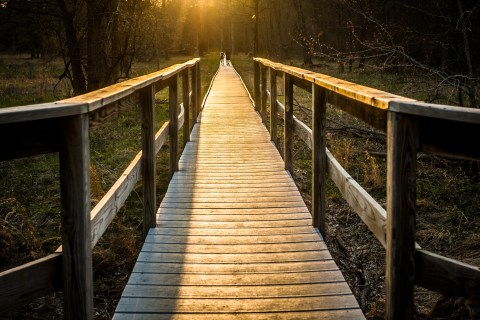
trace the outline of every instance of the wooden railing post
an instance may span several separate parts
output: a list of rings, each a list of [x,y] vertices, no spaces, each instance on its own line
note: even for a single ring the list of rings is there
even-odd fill
[[[197,76],[198,78],[198,73],[197,64],[191,68],[191,78],[192,98],[192,128],[197,121],[199,106],[199,98],[197,88],[198,83]]]
[[[142,166],[143,188],[143,197],[144,201],[143,206],[143,233],[145,237],[150,229],[156,226],[156,174],[155,139],[155,89],[153,85],[150,85],[140,91],[140,97],[142,113]]]
[[[257,112],[261,112],[261,106],[260,87],[260,65],[258,62],[254,61],[254,101],[255,109]]]
[[[284,77],[284,88],[285,100],[284,123],[284,156],[285,170],[286,170],[293,174],[293,161],[292,157],[293,137],[294,124],[293,117],[293,77],[285,72]]]
[[[173,75],[169,80],[169,130],[170,152],[170,179],[177,170],[178,172],[178,82],[178,75]]]
[[[184,69],[182,73],[182,84],[183,98],[182,96],[184,111],[184,115],[183,138],[183,145],[185,146],[188,141],[190,141],[190,113],[189,80],[189,73],[188,69]]]
[[[326,237],[326,218],[325,214],[326,210],[326,174],[327,168],[326,145],[326,90],[317,85],[312,84],[312,222],[313,226],[318,228],[322,235]]]
[[[267,71],[267,67],[262,65],[260,69],[261,85],[261,113],[262,122],[266,124],[267,108],[267,75],[266,77]]]
[[[197,100],[196,113],[195,118],[197,119],[200,112],[202,102],[201,98],[202,100],[201,94],[202,96],[201,89],[202,89],[201,84],[200,62],[201,61],[198,61],[196,65],[196,71],[197,69],[196,76],[196,83],[197,81],[196,90]]]
[[[270,133],[271,141],[276,145],[278,144],[277,127],[277,114],[278,110],[277,105],[277,71],[271,67],[269,71],[270,75]]]
[[[89,118],[87,113],[82,115],[67,117],[62,120],[63,133],[60,154],[60,174],[62,217],[63,282],[63,291],[65,304],[64,313],[66,319],[93,319],[93,287],[90,216],[90,186],[89,163],[90,159],[89,150]]]
[[[415,247],[416,201],[416,160],[418,144],[418,127],[416,119],[411,116],[389,111],[387,123],[387,218],[386,275],[386,319],[413,319],[413,296],[415,263],[414,259]]]

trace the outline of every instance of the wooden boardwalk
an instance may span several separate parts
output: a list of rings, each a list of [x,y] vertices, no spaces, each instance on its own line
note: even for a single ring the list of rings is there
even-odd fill
[[[293,180],[284,169],[283,160],[270,140],[268,131],[262,124],[240,79],[232,67],[220,69],[214,81],[201,116],[181,157],[178,171],[174,176],[157,214],[157,228],[151,229],[116,310],[114,319],[354,319],[364,318],[355,299],[327,249],[321,237],[311,225],[311,217]]]

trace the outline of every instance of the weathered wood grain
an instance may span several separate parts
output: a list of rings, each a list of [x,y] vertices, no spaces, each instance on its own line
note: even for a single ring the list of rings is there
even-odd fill
[[[172,76],[169,81],[169,130],[170,164],[170,178],[178,169],[178,76]]]
[[[390,112],[388,119],[387,164],[387,230],[386,263],[386,319],[413,319],[413,295],[415,264],[415,232],[416,210],[416,180],[417,170],[416,165],[418,142],[418,129],[416,119],[411,116]]]
[[[140,95],[142,112],[142,158],[141,158],[143,198],[143,232],[145,236],[151,227],[155,227],[156,194],[156,164],[155,141],[155,90],[153,86],[149,86],[144,88],[140,91]],[[175,121],[177,116],[175,112]]]
[[[65,317],[69,319],[79,318],[86,319],[93,319],[93,285],[91,239],[90,211],[89,138],[88,134],[89,122],[88,115],[84,114],[63,119],[63,129],[62,144],[60,154],[60,181],[62,212],[63,286]]]
[[[270,139],[277,147],[278,143],[278,131],[277,133],[278,128],[277,124],[278,120],[277,119],[278,115],[277,100],[277,71],[273,69],[269,69],[270,81],[270,90],[267,94],[270,100]]]
[[[293,174],[293,132],[294,128],[293,111],[294,107],[293,92],[293,80],[291,74],[284,74],[284,92],[285,98],[284,121],[284,156],[285,170],[286,170]]]
[[[314,227],[317,227],[324,236],[326,235],[326,219],[325,215],[326,209],[326,177],[327,167],[326,144],[326,96],[324,90],[313,84],[312,87],[312,168],[312,222]]]
[[[185,69],[182,73],[182,100],[184,111],[184,115],[183,138],[183,146],[185,146],[190,139],[190,98],[189,91],[190,93],[189,84],[189,73],[188,69]]]
[[[358,319],[364,317],[318,232],[312,226],[312,219],[290,175],[286,172],[280,155],[271,142],[267,130],[261,126],[261,117],[256,114],[243,85],[232,68],[221,68],[217,74],[206,99],[199,124],[192,131],[191,138],[179,161],[179,171],[175,173],[158,211],[157,226],[150,231],[116,311],[115,318],[130,314],[133,318],[151,311],[156,317],[166,313],[172,317],[201,312],[213,319],[220,315],[241,318],[254,312],[277,316],[292,310],[311,314],[312,318],[330,316],[338,310],[344,312],[337,314],[339,318],[349,318],[353,309]],[[331,299],[332,307],[324,305]]]
[[[43,296],[55,291],[62,289],[62,254],[51,254],[51,255],[0,273],[0,310],[5,311]]]

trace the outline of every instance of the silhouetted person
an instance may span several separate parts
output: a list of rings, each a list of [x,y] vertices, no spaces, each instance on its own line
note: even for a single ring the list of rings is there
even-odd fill
[[[227,49],[225,56],[226,54],[226,64],[227,66],[230,65],[230,60],[231,52],[228,50]]]
[[[225,56],[224,52],[221,52],[220,55],[220,62],[221,66],[224,66],[225,64]]]

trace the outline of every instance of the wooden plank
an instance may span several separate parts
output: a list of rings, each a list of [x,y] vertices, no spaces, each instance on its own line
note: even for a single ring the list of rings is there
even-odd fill
[[[182,73],[182,94],[183,92],[182,98],[184,113],[185,114],[184,119],[185,119],[183,129],[183,146],[185,146],[190,139],[190,98],[189,91],[190,93],[189,84],[189,73],[188,69],[185,69]]]
[[[175,235],[166,235],[150,233],[145,240],[145,243],[157,243],[168,244],[172,243],[183,244],[187,243],[192,244],[212,244],[223,245],[250,244],[264,244],[268,243],[272,244],[281,243],[315,242],[319,242],[318,234],[313,232],[309,234],[281,235],[282,236],[274,235],[252,236],[236,236],[214,235],[199,235],[195,236]]]
[[[0,124],[18,123],[19,122],[43,120],[47,119],[64,117],[82,114],[88,112],[88,106],[83,103],[72,103],[59,101],[57,102],[22,106],[18,106],[0,109]]]
[[[327,167],[326,144],[326,95],[324,90],[313,84],[312,87],[312,168],[312,222],[313,226],[318,228],[321,233],[325,236],[327,231],[326,218],[326,177]]]
[[[198,78],[199,76],[198,71],[199,71],[196,65],[192,67],[191,68],[191,77],[192,99],[192,127],[197,121],[197,120],[200,108],[200,97],[198,94]]]
[[[217,229],[213,227],[207,226],[203,228],[198,228],[179,227],[175,228],[171,226],[162,229],[156,228],[150,230],[148,234],[176,235],[199,236],[199,235],[216,236],[221,236],[225,237],[232,236],[254,236],[277,235],[288,235],[309,234],[314,233],[314,229],[309,224],[304,226],[291,227],[280,227],[276,228],[266,227],[244,228],[238,229]]]
[[[296,243],[256,244],[255,245],[249,244],[226,245],[214,244],[170,244],[148,243],[143,243],[142,252],[147,253],[151,252],[160,253],[178,253],[187,254],[191,253],[200,254],[217,254],[227,252],[231,254],[269,253],[300,252],[322,250],[326,250],[326,245],[322,242],[310,242],[306,243]]]
[[[260,67],[260,78],[261,94],[260,92],[261,98],[261,116],[262,122],[266,124],[267,106],[267,93],[266,95],[267,87],[267,75],[266,77],[267,72],[267,68],[264,67]]]
[[[270,90],[269,94],[270,102],[270,140],[278,147],[278,136],[277,129],[278,131],[277,120],[277,115],[278,111],[277,104],[277,71],[273,69],[269,69],[270,81]]]
[[[306,311],[269,313],[261,313],[257,312],[253,313],[243,313],[239,314],[235,313],[211,313],[207,314],[195,313],[154,313],[150,314],[140,313],[115,313],[113,320],[121,320],[132,319],[133,316],[135,320],[209,320],[213,318],[217,320],[229,320],[233,319],[256,320],[269,320],[273,318],[277,320],[285,320],[289,319],[304,320],[327,320],[334,319],[353,320],[364,319],[361,309],[338,309],[340,310]]]
[[[250,263],[246,264],[238,263],[183,263],[179,262],[175,263],[158,263],[140,262],[136,263],[133,272],[138,273],[154,273],[173,274],[209,274],[213,275],[234,274],[242,274],[246,276],[250,274],[268,274],[293,273],[319,271],[338,271],[338,268],[333,259],[322,259],[324,260],[308,261],[278,262],[279,263]],[[347,287],[347,283],[337,282],[337,284],[342,284]],[[321,291],[315,293],[318,295]]]
[[[155,218],[156,202],[156,164],[155,141],[155,90],[153,86],[149,86],[142,89],[140,93],[141,100],[142,114],[142,170],[143,205],[143,234],[146,235],[149,229],[155,226],[156,222]],[[175,112],[175,120],[177,116]]]
[[[257,112],[261,112],[261,100],[260,81],[260,64],[254,61],[253,63],[254,65],[254,105],[255,109]]]
[[[386,283],[386,319],[413,319],[413,294],[415,263],[415,230],[416,208],[416,167],[418,132],[417,123],[411,116],[390,112],[388,118],[387,151],[387,230]]]
[[[293,227],[306,226],[311,224],[311,219],[304,219],[302,220],[271,221],[253,221],[231,222],[207,222],[195,221],[191,222],[187,221],[163,221],[159,220],[157,223],[158,227],[181,228],[189,227],[194,228],[201,228],[236,229],[244,228],[248,229],[253,228],[276,228]]]
[[[44,119],[46,120],[30,121],[6,124],[0,124],[0,160],[8,160],[47,153],[58,152],[60,148],[61,127],[60,125],[61,119]]]
[[[305,261],[330,260],[331,256],[326,249],[321,251],[294,252],[278,253],[260,253],[238,254],[233,255],[228,253],[220,254],[196,254],[194,253],[186,255],[181,253],[145,253],[141,252],[137,260],[138,261],[153,263],[165,263],[169,262],[174,263],[202,263],[206,264],[210,263],[221,264],[238,264],[238,261],[242,261],[242,264],[261,263],[279,263]],[[292,283],[291,281],[299,281],[296,283],[303,283],[297,279],[288,279],[281,277],[278,279],[271,279],[285,284]],[[332,271],[331,275],[336,278],[330,281],[341,281],[341,273]],[[157,279],[160,282],[149,281],[145,279],[144,283],[155,284],[166,284],[166,282],[162,283]],[[317,277],[321,280],[318,282],[327,282],[326,278],[322,275]],[[236,277],[231,279],[233,285],[237,279],[236,285],[240,283]],[[137,279],[131,279],[130,283],[136,283]],[[247,278],[245,281],[249,281]],[[200,276],[200,281],[202,280]]]
[[[294,101],[293,100],[293,83],[291,75],[287,74],[284,74],[284,90],[285,98],[284,121],[284,154],[285,170],[286,170],[293,174],[293,116]]]
[[[52,254],[48,256],[8,270],[0,273],[0,310],[6,311],[12,308],[29,302],[55,291],[62,289],[62,254]]]
[[[476,267],[423,250],[417,249],[415,253],[415,284],[434,291],[438,292],[447,296],[452,296],[457,297],[469,305],[476,305],[480,304],[480,269]]]
[[[93,319],[93,287],[90,212],[90,190],[89,157],[88,114],[65,118],[62,123],[63,127],[62,145],[60,155],[60,181],[62,212],[62,224],[63,274],[63,286],[65,318],[70,319],[79,317],[83,319]]]
[[[118,312],[125,312],[129,310],[136,309],[146,313],[165,312],[176,312],[181,313],[185,312],[204,313],[210,310],[219,310],[223,313],[265,312],[310,311],[330,310],[336,309],[339,304],[345,308],[357,308],[357,304],[355,298],[351,295],[322,296],[303,298],[274,298],[244,299],[240,300],[236,299],[168,299],[146,298],[122,298],[117,307]]]
[[[178,171],[178,124],[177,120],[178,108],[178,81],[177,76],[170,77],[169,86],[169,124],[170,158],[170,177],[173,177],[174,172]]]
[[[236,299],[268,298],[283,297],[281,298],[296,297],[303,297],[324,295],[347,294],[351,291],[346,283],[316,283],[314,284],[279,285],[265,286],[251,286],[247,287],[235,286],[197,287],[193,290],[193,288],[186,286],[142,286],[128,285],[125,289],[125,296],[131,298],[135,297],[168,298],[176,297],[194,299],[217,298],[238,298]]]

